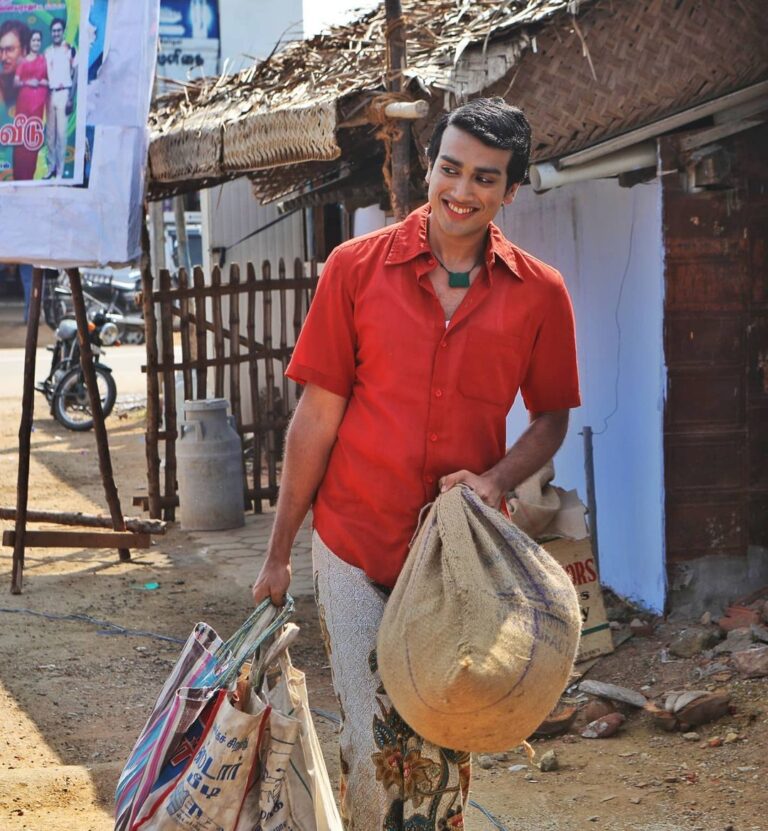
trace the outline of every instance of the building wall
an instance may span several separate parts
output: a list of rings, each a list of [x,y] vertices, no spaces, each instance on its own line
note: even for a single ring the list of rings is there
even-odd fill
[[[663,422],[665,375],[663,352],[663,267],[660,187],[658,181],[628,189],[620,188],[614,180],[599,180],[568,186],[539,195],[524,187],[511,207],[504,209],[496,219],[510,239],[538,257],[556,266],[566,279],[575,307],[583,406],[573,411],[568,437],[556,458],[556,483],[567,489],[575,488],[586,502],[582,426],[589,425],[594,431],[594,457],[601,580],[621,594],[656,610],[663,610],[665,595],[664,537]],[[508,418],[508,435],[510,443],[524,429],[528,419],[520,400]]]

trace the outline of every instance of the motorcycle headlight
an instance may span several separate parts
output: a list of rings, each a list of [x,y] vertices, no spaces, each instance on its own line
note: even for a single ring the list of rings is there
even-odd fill
[[[109,322],[104,323],[99,332],[99,338],[103,346],[111,346],[118,340],[119,332],[117,325],[113,322],[109,321]]]

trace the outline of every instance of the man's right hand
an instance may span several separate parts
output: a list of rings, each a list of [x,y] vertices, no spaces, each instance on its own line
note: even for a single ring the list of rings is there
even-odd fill
[[[287,592],[291,581],[291,569],[290,560],[284,563],[277,563],[266,559],[252,588],[252,597],[256,606],[266,598],[270,597],[274,605],[279,606],[284,605]]]

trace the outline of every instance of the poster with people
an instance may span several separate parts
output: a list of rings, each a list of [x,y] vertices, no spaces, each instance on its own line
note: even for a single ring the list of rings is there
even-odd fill
[[[78,185],[83,181],[85,154],[85,122],[88,74],[89,0],[0,0],[0,187],[43,184]],[[80,59],[81,48],[85,50],[85,60]]]

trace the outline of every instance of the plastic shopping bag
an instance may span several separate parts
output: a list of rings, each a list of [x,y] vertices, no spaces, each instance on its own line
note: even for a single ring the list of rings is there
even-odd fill
[[[179,766],[179,756],[208,729],[206,720],[212,716],[216,700],[221,707],[224,696],[217,697],[217,693],[234,689],[241,668],[263,644],[271,639],[293,612],[293,600],[288,596],[285,606],[279,609],[266,600],[260,604],[249,618],[227,642],[222,641],[211,627],[201,622],[196,626],[185,644],[128,759],[117,785],[115,831],[134,831],[140,812],[145,818],[162,791],[161,786],[173,776],[174,762]]]

